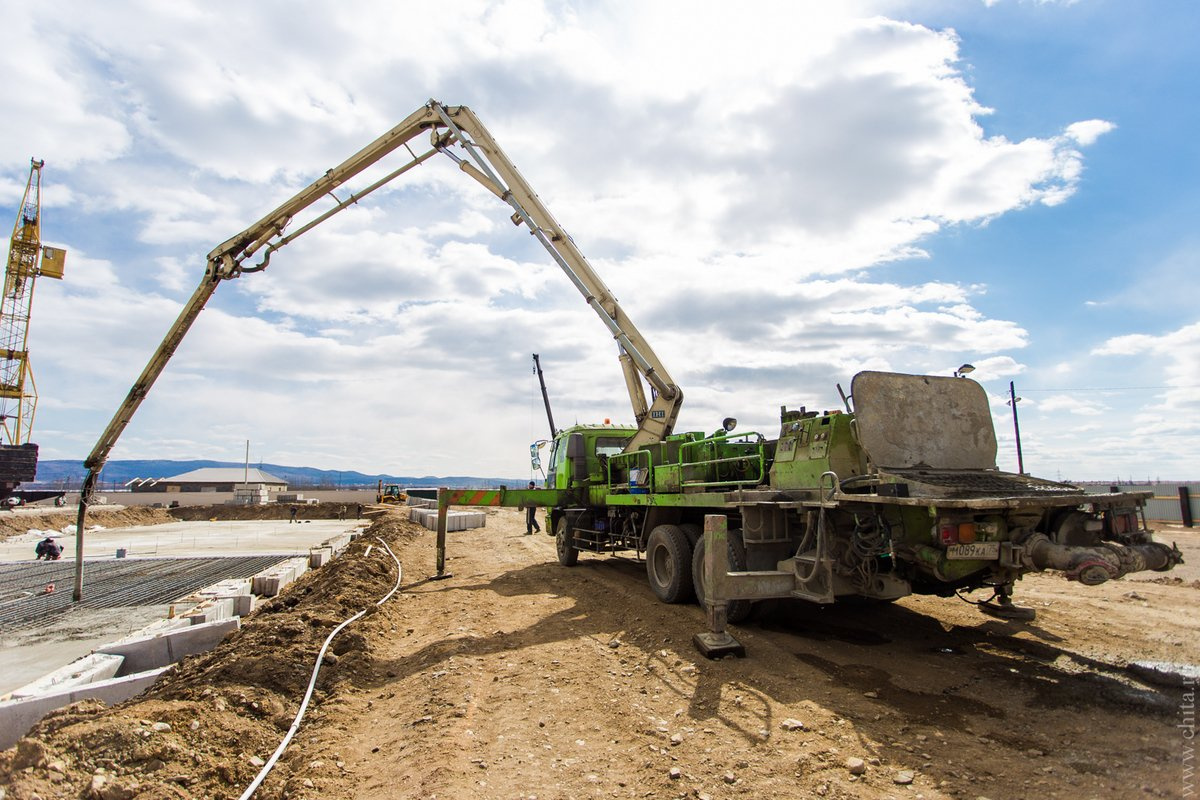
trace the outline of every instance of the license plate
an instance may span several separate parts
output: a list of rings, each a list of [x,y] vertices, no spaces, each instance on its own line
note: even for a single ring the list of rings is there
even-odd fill
[[[954,560],[995,560],[999,559],[1000,542],[976,542],[975,543],[951,545],[947,547],[947,558]]]

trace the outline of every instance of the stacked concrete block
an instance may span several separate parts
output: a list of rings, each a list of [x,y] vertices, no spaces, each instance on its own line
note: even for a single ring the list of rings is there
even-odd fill
[[[157,621],[148,625],[126,638],[131,639],[155,636],[188,627],[192,624],[190,619],[186,618],[179,613],[175,613],[170,617]],[[179,612],[179,608],[172,606],[173,611]]]
[[[320,568],[333,559],[333,549],[329,546],[310,549],[309,555],[309,563],[310,569]]]
[[[322,543],[322,547],[329,547],[334,555],[340,554],[353,540],[357,538],[358,532],[352,533],[344,533],[329,539]]]
[[[194,625],[207,623],[230,619],[241,615],[236,612],[237,605],[233,596],[224,598],[211,598],[205,600],[182,616]]]
[[[256,575],[252,578],[251,589],[253,594],[263,597],[273,597],[277,595],[288,585],[307,571],[309,567],[309,558],[306,556],[289,559]]]
[[[215,621],[248,614],[254,609],[254,597],[251,593],[251,579],[227,579],[199,590],[177,601],[175,607],[184,607],[191,606],[190,610],[184,611],[180,616],[194,624]]]
[[[437,501],[433,499],[422,498],[418,498],[410,496],[407,502],[410,507],[429,508],[437,508]]]
[[[447,511],[447,532],[486,527],[486,514],[482,511]],[[438,512],[436,508],[410,508],[410,520],[417,523],[430,530],[436,530],[438,522]]]
[[[237,487],[235,490],[235,496],[232,500],[226,501],[227,504],[234,505],[265,505],[269,503],[271,498],[268,490],[266,486],[260,485],[253,487]]]

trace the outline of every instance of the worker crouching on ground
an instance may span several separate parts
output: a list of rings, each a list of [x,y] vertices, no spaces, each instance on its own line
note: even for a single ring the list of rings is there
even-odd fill
[[[36,560],[59,560],[64,549],[49,536],[37,543],[35,550],[36,556]]]
[[[537,507],[531,506],[527,508],[527,531],[526,535],[531,535],[535,531],[542,531],[536,518]],[[535,481],[530,481],[528,487],[532,489],[536,488]]]

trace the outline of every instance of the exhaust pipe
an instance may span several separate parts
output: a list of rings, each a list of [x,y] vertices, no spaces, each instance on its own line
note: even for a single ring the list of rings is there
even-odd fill
[[[1039,571],[1050,569],[1064,572],[1068,580],[1077,580],[1086,585],[1097,585],[1131,573],[1149,570],[1166,571],[1183,562],[1182,554],[1177,547],[1154,542],[1132,545],[1122,545],[1106,542],[1090,547],[1061,545],[1055,543],[1042,533],[1034,533],[1022,542],[1024,553],[1022,560],[1027,566]]]

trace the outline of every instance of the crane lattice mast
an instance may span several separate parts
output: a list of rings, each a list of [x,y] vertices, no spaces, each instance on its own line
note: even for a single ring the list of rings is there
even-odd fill
[[[0,299],[0,445],[17,446],[27,444],[30,438],[37,399],[36,388],[29,362],[27,345],[34,286],[38,276],[62,279],[65,256],[64,250],[42,246],[40,239],[41,173],[44,162],[31,158],[31,169],[12,235],[4,282],[3,295]]]

